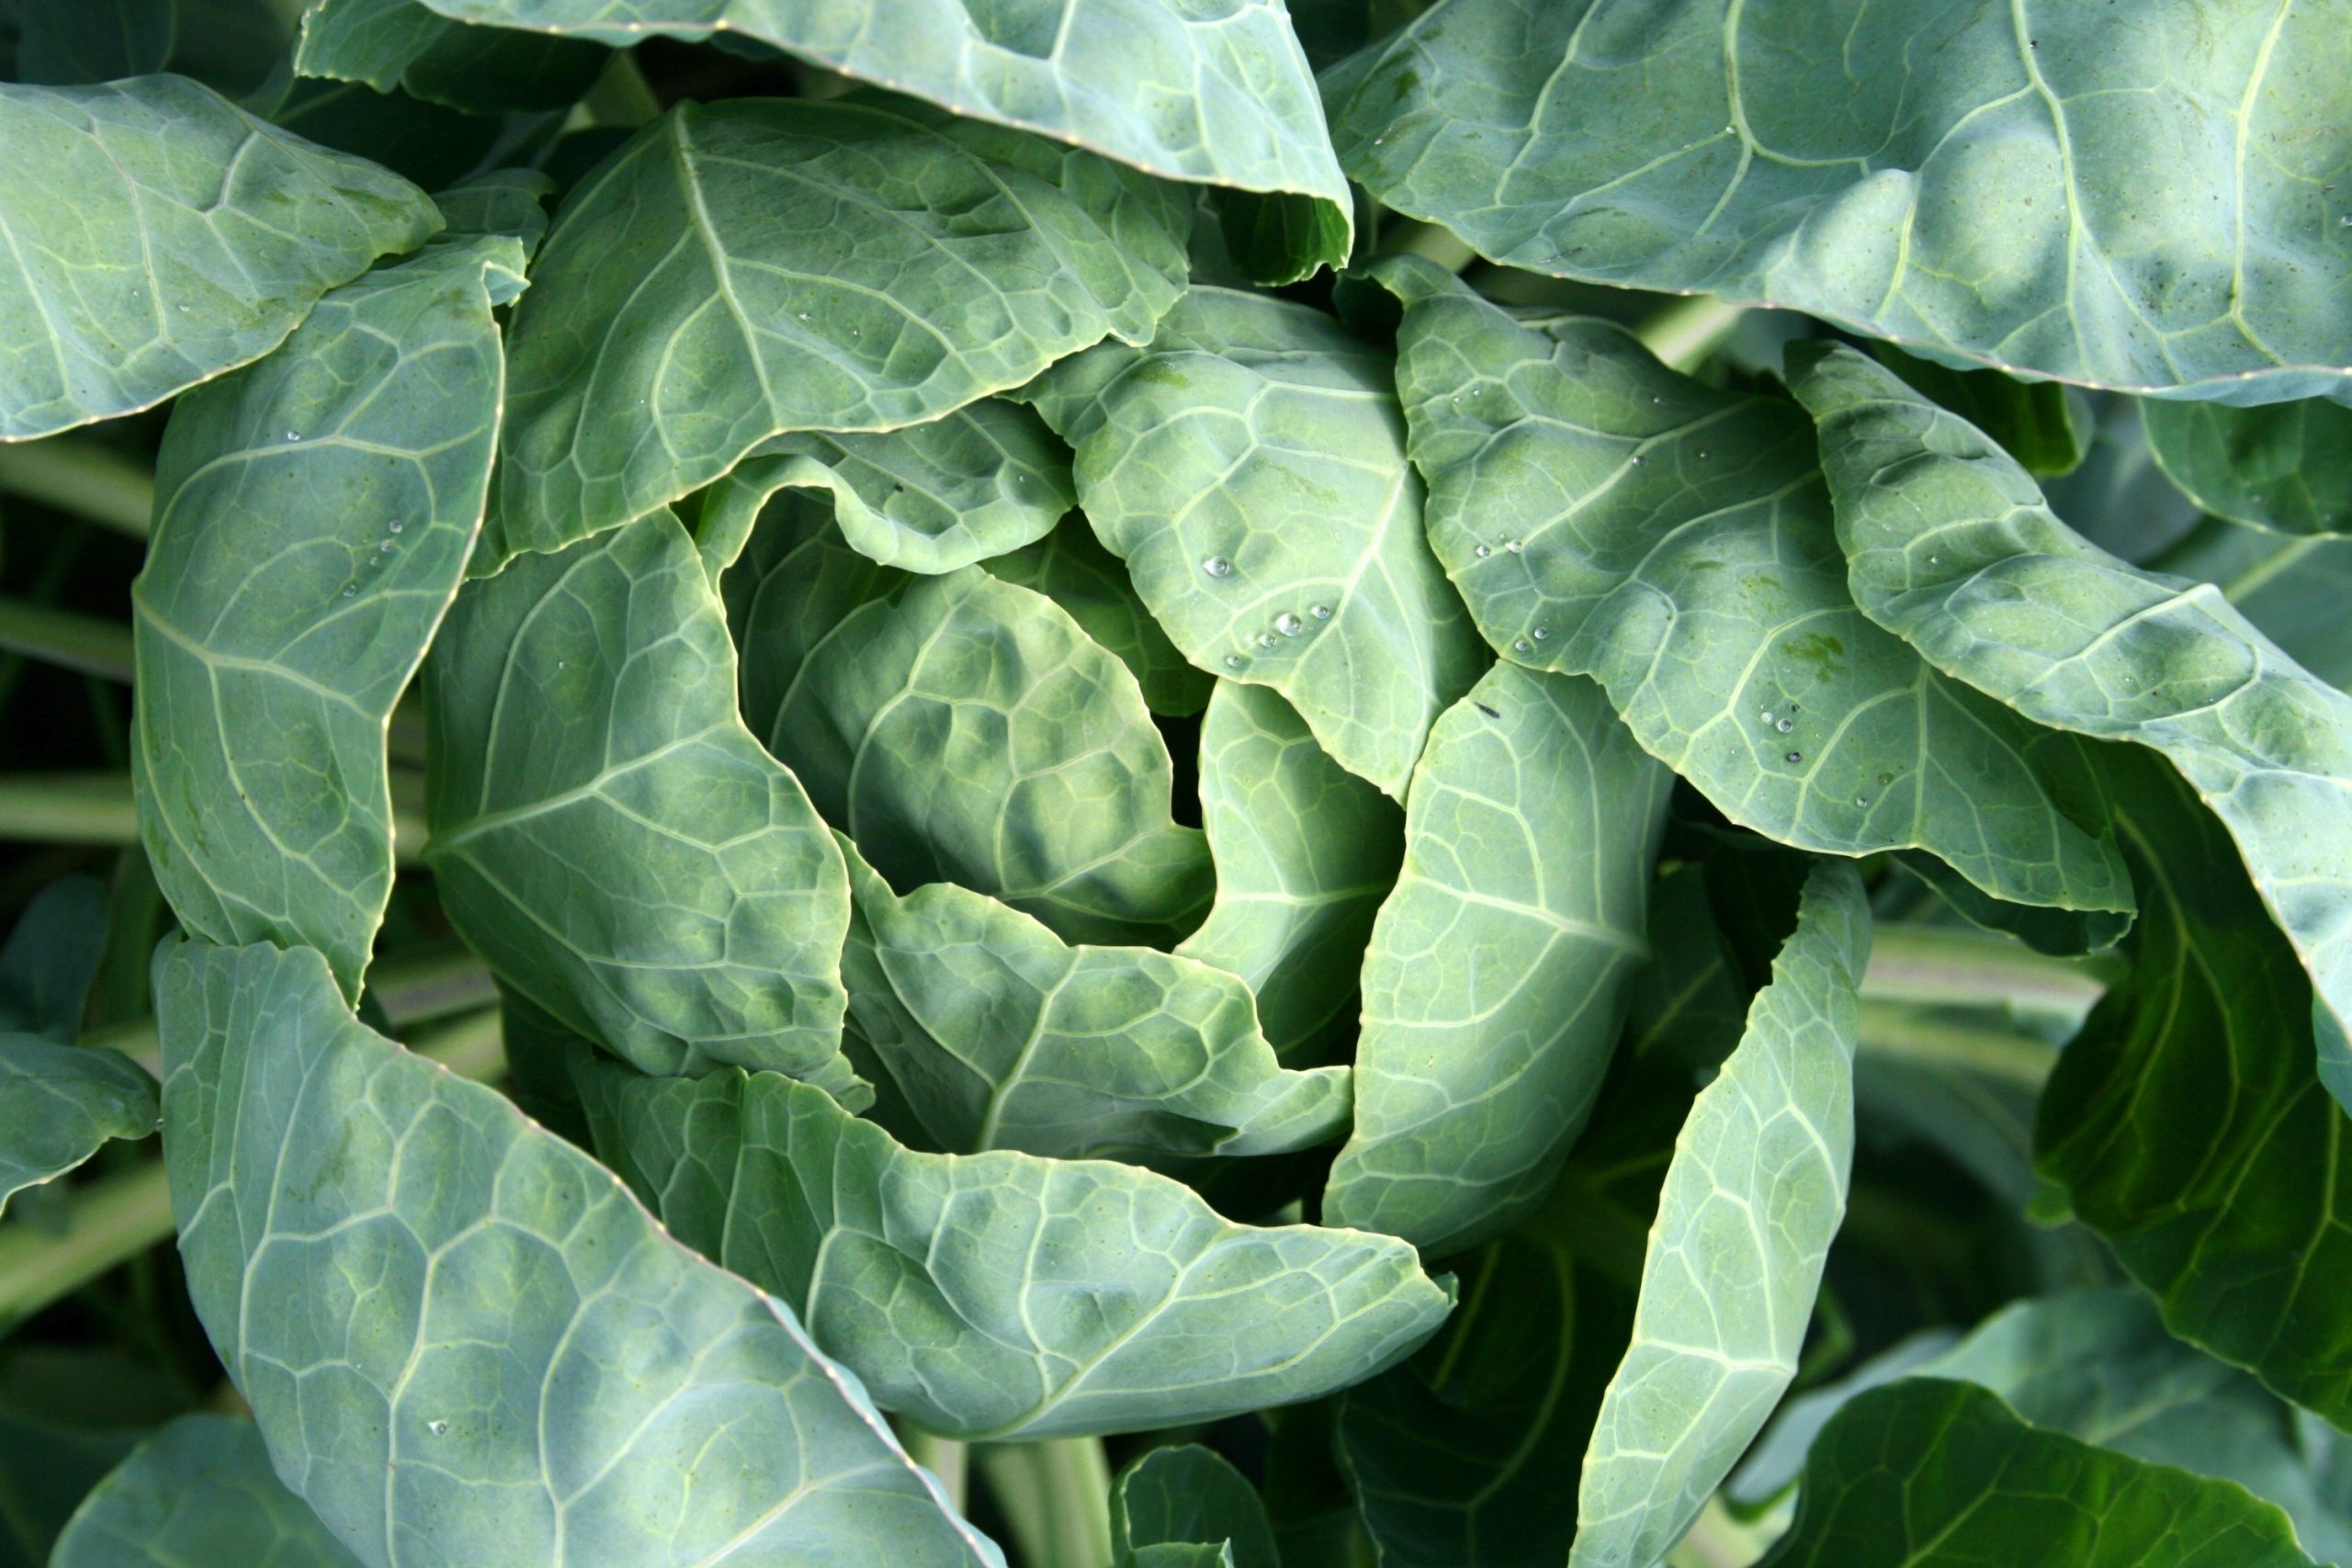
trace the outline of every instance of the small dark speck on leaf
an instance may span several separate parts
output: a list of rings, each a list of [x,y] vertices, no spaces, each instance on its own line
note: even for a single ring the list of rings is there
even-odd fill
[[[1476,703],[1475,705],[1480,712],[1491,718],[1499,718],[1499,713],[1494,708],[1483,703]]]

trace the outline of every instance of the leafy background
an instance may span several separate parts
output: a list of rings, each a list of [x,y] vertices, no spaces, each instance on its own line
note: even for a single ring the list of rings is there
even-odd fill
[[[0,1564],[1014,1563],[1039,1568],[2352,1563],[2352,1297],[2342,1138],[2352,1081],[2352,8],[2342,0],[2147,0],[2132,6],[1563,0],[0,0]]]

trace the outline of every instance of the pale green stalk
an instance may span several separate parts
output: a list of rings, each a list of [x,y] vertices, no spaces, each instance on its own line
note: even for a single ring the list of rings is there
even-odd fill
[[[1026,1568],[1110,1568],[1111,1544],[1108,1497],[1111,1477],[1101,1440],[1093,1437],[1017,1444],[986,1445],[975,1450],[973,1458],[1005,1518],[1017,1562]]]

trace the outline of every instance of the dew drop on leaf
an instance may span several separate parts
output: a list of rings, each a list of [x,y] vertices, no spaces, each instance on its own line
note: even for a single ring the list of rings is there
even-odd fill
[[[1505,547],[1507,551],[1516,554],[1523,551],[1524,546],[1523,541],[1515,538],[1506,542]]]
[[[1792,763],[1801,762],[1803,759],[1801,751],[1792,750],[1785,754],[1786,761]]]
[[[1227,666],[1237,670],[1242,668],[1247,660],[1239,654],[1229,654],[1225,657],[1224,662]]]
[[[1212,555],[1204,559],[1202,564],[1204,571],[1208,575],[1215,578],[1223,578],[1232,571],[1232,564],[1228,558],[1219,555]]]
[[[1775,727],[1780,733],[1789,733],[1793,728],[1792,721],[1783,716],[1777,723]]]
[[[1329,605],[1322,604],[1317,604],[1311,606],[1311,614],[1317,620],[1327,620],[1330,617],[1332,611]]]
[[[1488,558],[1491,554],[1491,548],[1483,543],[1476,547],[1475,553],[1477,558]]]
[[[1514,639],[1513,647],[1514,650],[1521,653],[1525,653],[1531,650],[1531,645],[1526,638]]]
[[[1538,626],[1532,629],[1531,635],[1537,641],[1545,640],[1549,637],[1548,628]]]
[[[1296,637],[1304,628],[1304,621],[1294,613],[1283,612],[1274,620],[1274,629],[1284,637]]]
[[[1279,640],[1272,632],[1261,633],[1258,640],[1259,646],[1262,649],[1271,649],[1276,646]]]

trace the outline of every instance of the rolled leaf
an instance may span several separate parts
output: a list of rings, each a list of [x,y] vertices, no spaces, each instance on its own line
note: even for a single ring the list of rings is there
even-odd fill
[[[750,1564],[884,1561],[922,1568],[1002,1563],[996,1549],[954,1516],[931,1477],[905,1458],[854,1380],[815,1349],[789,1308],[680,1247],[594,1160],[526,1120],[502,1096],[407,1053],[351,1018],[316,953],[181,943],[159,953],[156,978],[173,1201],[191,1298],[219,1355],[256,1417],[275,1467],[361,1562],[616,1568],[733,1558]]]
[[[1901,1563],[1916,1568],[1969,1568],[1992,1562],[2020,1568],[2134,1568],[2158,1562],[2188,1568],[2312,1568],[2285,1515],[2235,1485],[2141,1461],[2026,1424],[1994,1394],[1972,1383],[1909,1377],[1858,1396],[1822,1431],[1808,1459],[1795,1520],[1760,1568],[1834,1568]]]
[[[1485,663],[1474,631],[1422,537],[1420,485],[1408,462],[1387,358],[1307,308],[1221,289],[1193,288],[1169,316],[1148,349],[1107,344],[1057,367],[1026,393],[1076,450],[1079,499],[1103,546],[1125,560],[1139,596],[1188,660],[1222,679],[1267,685],[1284,695],[1333,759],[1399,800],[1435,716],[1470,684]]]
[[[10,178],[0,197],[0,225],[11,237],[0,281],[0,441],[26,439],[143,409],[276,348],[326,290],[357,276],[378,256],[416,248],[440,225],[424,192],[367,162],[328,151],[273,128],[194,82],[173,76],[143,76],[92,87],[59,88],[0,85],[0,144],[9,148]]]
[[[568,197],[533,273],[534,290],[516,312],[503,463],[482,569],[515,552],[554,550],[682,497],[718,478],[764,440],[787,432],[873,432],[922,423],[1029,379],[1055,360],[1106,337],[1145,342],[1182,286],[1185,211],[1171,190],[1092,155],[900,100],[874,97],[685,103],[649,126]]]
[[[1430,540],[1490,644],[1510,661],[1597,678],[1642,743],[1736,823],[1798,848],[1849,856],[1914,848],[1940,858],[1986,895],[2013,903],[2115,916],[2132,907],[2116,852],[2070,817],[2086,786],[2044,759],[2034,726],[1936,670],[1855,607],[1815,447],[1800,412],[1779,400],[1715,390],[1665,368],[1621,329],[1572,316],[1522,323],[1426,264],[1384,263],[1375,279],[1404,300],[1397,375],[1416,463],[1430,482]]]
[[[1644,753],[1591,682],[1500,664],[1439,721],[1414,776],[1401,874],[1377,916],[1363,970],[1363,1023],[1357,1052],[1355,1131],[1333,1167],[1323,1205],[1329,1221],[1402,1235],[1435,1257],[1506,1231],[1550,1188],[1593,1105],[1623,1019],[1625,980],[1645,957],[1645,902],[1671,777]]]
[[[1256,997],[1260,1024],[1279,1056],[1296,1063],[1321,1060],[1355,1019],[1357,994],[1345,979],[1359,971],[1377,911],[1396,883],[1404,848],[1404,815],[1374,786],[1340,768],[1319,747],[1294,710],[1268,688],[1218,682],[1202,728],[1200,773],[1203,813],[1218,879],[1208,919],[1174,952],[1243,978]]]
[[[1177,1568],[1195,1562],[1230,1568],[1279,1568],[1279,1557],[1264,1506],[1254,1487],[1223,1456],[1196,1443],[1157,1447],[1125,1467],[1114,1481],[1110,1497],[1115,1568]]]
[[[682,528],[664,511],[553,556],[526,558],[460,593],[427,670],[429,863],[451,921],[507,985],[571,1029],[652,1073],[691,1072],[723,1061],[790,1072],[849,1093],[854,1081],[837,1047],[842,1006],[838,962],[849,897],[840,854],[797,782],[750,735],[736,709],[734,656],[720,606]]]
[[[773,503],[726,586],[743,652],[743,711],[772,752],[798,774],[820,811],[901,892],[943,880],[1001,898],[1071,941],[1167,942],[1193,928],[1209,897],[1212,872],[1203,834],[1172,820],[1172,762],[1129,671],[1051,601],[973,566],[930,577],[866,565],[808,499],[788,494]]]
[[[446,242],[332,292],[276,355],[181,400],[159,454],[154,531],[132,592],[139,698],[131,746],[141,831],[158,882],[186,927],[217,942],[311,946],[326,954],[347,998],[356,999],[393,880],[392,812],[386,755],[388,719],[449,606],[481,522],[498,422],[503,364],[492,309],[521,288],[523,249],[508,237]]]
[[[2128,8],[1975,5],[1758,8],[1733,0],[1619,7],[1595,0],[1444,0],[1324,79],[1341,164],[1384,207],[1447,225],[1486,257],[1534,272],[1796,309],[1951,363],[2236,404],[2352,393],[2352,261],[2328,189],[2352,168],[2352,130],[2339,111],[2352,46],[2340,8],[2256,0],[2155,0]]]
[[[363,1560],[350,1553],[312,1510],[277,1479],[261,1436],[251,1422],[214,1415],[194,1414],[178,1417],[144,1441],[85,1498],[48,1559],[51,1568],[252,1568],[255,1564],[287,1564],[290,1568],[357,1568]]]
[[[602,1148],[625,1168],[675,1235],[792,1303],[820,1346],[858,1374],[881,1404],[932,1430],[962,1438],[1036,1438],[1177,1425],[1313,1397],[1373,1374],[1414,1348],[1443,1318],[1451,1301],[1419,1271],[1410,1248],[1389,1239],[1320,1226],[1245,1227],[1223,1220],[1181,1183],[1125,1165],[993,1152],[960,1157],[914,1153],[820,1094],[771,1073],[658,1081],[599,1064],[588,1087]]]
[[[981,562],[990,574],[1053,599],[1097,643],[1129,667],[1148,707],[1156,715],[1183,717],[1201,713],[1208,705],[1216,678],[1189,664],[1137,596],[1123,563],[1102,547],[1083,516],[1072,512],[1043,537],[1021,548]]]
[[[626,48],[650,35],[695,39],[738,37],[773,46],[831,70],[925,98],[964,116],[1012,125],[1092,150],[1166,178],[1304,198],[1269,204],[1302,217],[1319,244],[1266,276],[1276,283],[1346,259],[1351,241],[1353,202],[1331,154],[1308,65],[1278,0],[1242,0],[1209,11],[1174,0],[1018,0],[982,6],[965,0],[425,0],[435,11],[469,21],[546,30]]]
[[[2352,703],[2351,696],[2303,671],[2211,585],[2187,583],[2133,568],[2082,538],[2050,512],[2031,479],[1992,442],[1851,351],[1831,351],[1796,370],[1793,387],[1815,416],[1857,604],[1938,667],[2044,725],[2100,739],[2134,741],[2162,753],[2213,811],[2236,842],[2256,891],[2300,955],[2338,1032],[2352,1017]],[[2352,1066],[2323,1059],[2322,1075],[2341,1102],[2352,1106]]]
[[[939,1147],[962,1154],[1005,1148],[1056,1157],[1113,1156],[1164,1165],[1181,1157],[1280,1154],[1329,1141],[1345,1130],[1350,1108],[1348,1067],[1285,1070],[1260,1032],[1249,985],[1219,968],[1144,947],[1067,945],[1041,922],[971,890],[941,882],[899,897],[850,850],[852,892],[884,989],[858,988],[850,1004],[892,1078]]]
[[[1678,1541],[1770,1415],[1796,1371],[1827,1250],[1843,1219],[1853,1139],[1852,1070],[1861,974],[1870,948],[1870,912],[1859,874],[1849,864],[1825,863],[1809,877],[1795,931],[1774,962],[1771,981],[1755,998],[1741,1042],[1694,1102],[1676,1144],[1650,1235],[1631,1342],[1603,1400],[1579,1475],[1578,1521],[1570,1568],[1650,1568]]]

